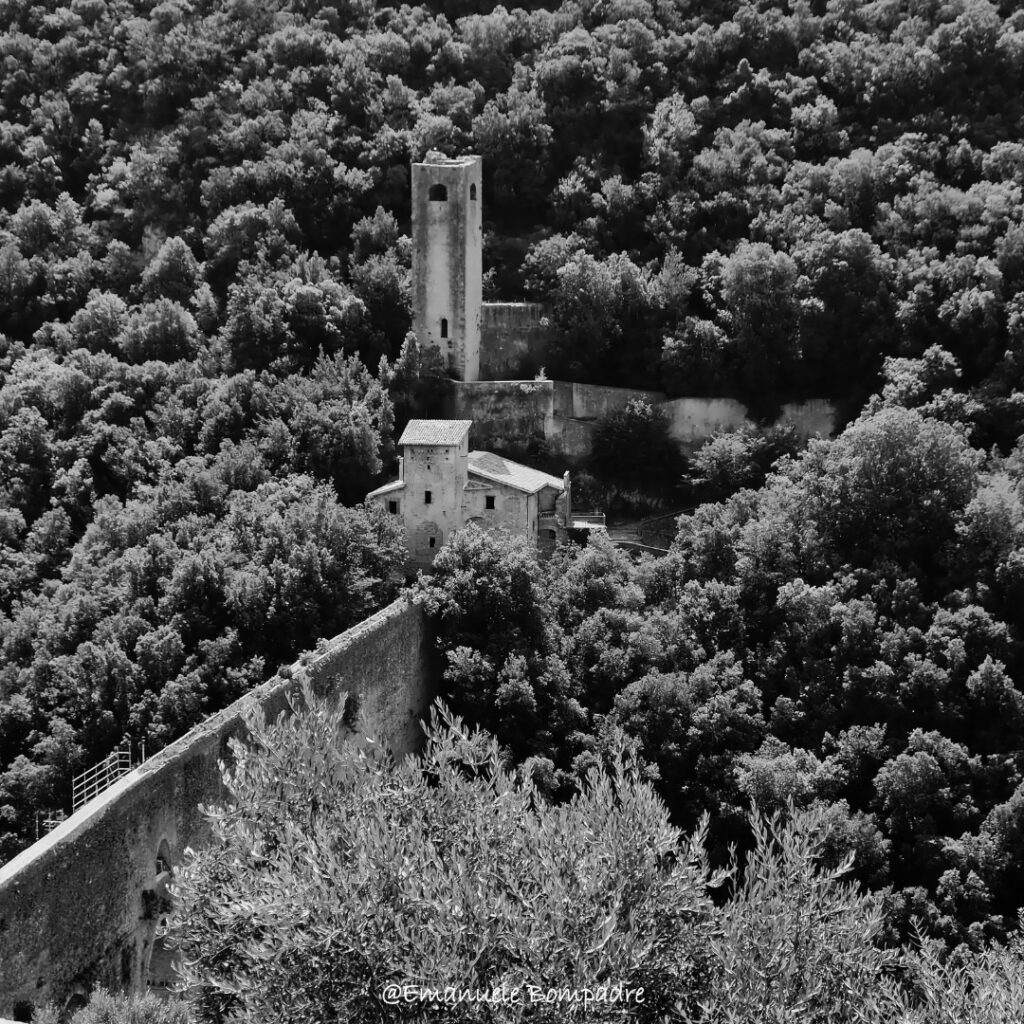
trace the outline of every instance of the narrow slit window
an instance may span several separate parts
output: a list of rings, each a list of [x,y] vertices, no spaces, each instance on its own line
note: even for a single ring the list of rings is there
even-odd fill
[[[469,197],[471,201],[475,201],[477,198],[477,189],[475,183],[470,185],[470,190]]]
[[[424,492],[424,504],[432,504],[432,493],[429,489]]]
[[[430,187],[428,195],[430,201],[447,201],[447,187],[441,184],[436,184]]]
[[[442,339],[447,339],[449,335],[448,320],[447,318],[441,318],[440,325],[440,333]]]
[[[430,548],[434,548],[436,543],[436,538],[432,536],[429,539],[429,546]]]

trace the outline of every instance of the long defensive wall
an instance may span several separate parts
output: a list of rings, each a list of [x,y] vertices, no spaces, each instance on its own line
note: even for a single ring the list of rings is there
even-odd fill
[[[100,983],[114,990],[144,991],[161,950],[155,933],[163,910],[162,897],[170,871],[186,847],[199,847],[206,838],[206,825],[197,805],[215,803],[225,796],[219,762],[227,756],[229,738],[245,736],[245,719],[259,708],[271,718],[288,709],[288,697],[299,689],[299,676],[306,675],[318,695],[359,694],[356,732],[384,739],[398,756],[417,750],[422,742],[421,720],[427,717],[437,678],[429,627],[421,609],[402,598],[319,648],[314,653],[216,714],[128,774],[0,870],[0,1015],[27,1021],[33,1008],[53,1000],[60,1008],[79,1005],[93,985]]]

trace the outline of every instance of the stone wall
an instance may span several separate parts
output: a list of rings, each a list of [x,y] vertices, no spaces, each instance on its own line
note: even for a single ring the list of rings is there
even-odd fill
[[[670,432],[683,448],[698,447],[714,433],[736,430],[749,423],[746,407],[737,400],[726,398],[679,398],[666,401],[662,407],[669,417]]]
[[[553,330],[547,322],[547,306],[535,303],[513,302],[490,303],[484,302],[481,311],[480,346],[480,380],[497,381],[534,376],[544,367]]]
[[[487,530],[501,530],[517,535],[530,537],[535,534],[538,514],[537,494],[528,494],[509,485],[475,477],[473,483],[483,485],[480,490],[474,489],[465,494],[463,509],[466,522],[473,522],[481,528]],[[495,508],[488,510],[485,504],[485,497],[489,494],[495,497]]]
[[[453,382],[447,412],[450,417],[474,420],[469,443],[472,449],[521,450],[532,441],[545,441],[556,452],[571,460],[584,459],[590,450],[592,433],[598,420],[636,397],[656,403],[664,400],[664,395],[657,392],[545,380],[540,381],[514,380],[515,381]]]
[[[669,417],[671,434],[686,451],[697,448],[714,433],[733,431],[752,424],[745,406],[735,399],[686,397],[669,400],[661,405]],[[818,435],[826,437],[833,431],[835,422],[835,409],[831,403],[822,399],[812,399],[799,403],[788,403],[783,406],[776,424],[792,426],[803,441]]]
[[[827,437],[836,429],[836,410],[833,403],[825,399],[811,399],[796,403],[785,403],[778,423],[792,426],[800,437],[806,439],[816,436]]]
[[[246,717],[260,707],[272,717],[287,709],[301,666],[297,664],[201,724],[126,776],[0,870],[0,1013],[23,1018],[29,1008],[53,1000],[62,1006],[97,983],[138,991],[145,987],[157,921],[151,894],[159,889],[156,860],[159,852],[175,864],[185,847],[203,844],[207,828],[197,806],[223,797],[219,760],[227,754],[229,737],[244,736]],[[319,695],[336,695],[345,690],[360,694],[357,731],[382,736],[399,755],[417,750],[423,739],[418,721],[426,717],[437,679],[428,627],[421,609],[400,600],[320,647],[304,667]]]
[[[630,401],[641,399],[652,405],[665,403],[666,397],[664,393],[657,391],[572,383],[572,418],[586,420],[594,420],[602,418],[625,407]]]
[[[412,163],[412,288],[413,330],[422,347],[438,349],[447,366],[460,380],[478,380],[479,374],[482,268],[481,163],[477,155],[450,159],[431,151],[423,162]]]
[[[554,435],[554,381],[520,381],[452,382],[446,415],[453,418],[474,420],[470,435],[470,448],[474,450],[515,449],[534,439],[544,439]]]
[[[600,419],[625,406],[630,400],[641,398],[663,409],[668,415],[671,433],[685,451],[698,447],[716,432],[733,430],[752,424],[742,403],[728,398],[680,398],[667,400],[662,392],[555,381],[522,381],[452,382],[447,416],[474,420],[470,438],[470,448],[522,451],[530,442],[546,442],[553,451],[575,465],[584,461],[591,451],[594,431]],[[834,425],[834,407],[826,400],[785,404],[778,422],[792,425],[803,439],[819,434],[828,437]]]
[[[404,487],[402,512],[410,558],[409,568],[429,568],[438,551],[463,524],[462,503],[467,476],[468,434],[459,445],[417,445],[404,447],[403,466]],[[428,505],[425,498],[427,490],[432,496]]]

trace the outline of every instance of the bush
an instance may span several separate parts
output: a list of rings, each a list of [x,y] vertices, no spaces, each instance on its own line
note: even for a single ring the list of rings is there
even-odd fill
[[[669,495],[678,487],[684,464],[679,447],[671,435],[668,418],[664,411],[642,399],[633,399],[622,409],[610,413],[598,421],[594,433],[588,470],[611,494],[642,495],[657,498]]]
[[[577,797],[557,808],[545,802],[528,779],[517,778],[503,768],[496,743],[441,709],[434,712],[423,756],[397,765],[380,747],[345,744],[344,709],[315,701],[307,690],[305,711],[273,724],[253,721],[250,748],[236,745],[237,765],[225,775],[232,803],[209,813],[213,845],[187,858],[176,879],[178,910],[175,932],[199,1020],[379,1021],[421,1019],[422,1005],[389,1006],[381,996],[387,984],[459,985],[471,990],[521,985],[578,988],[617,984],[646,990],[647,1000],[630,1008],[636,1020],[662,1020],[665,1013],[694,1014],[710,981],[709,930],[713,911],[700,833],[687,845],[668,823],[666,811],[620,745],[609,771],[595,769]],[[534,1007],[533,1021],[621,1019],[621,1005]],[[438,1019],[464,1021],[513,1019],[500,1009],[467,1003],[445,1009]]]
[[[88,1004],[73,1014],[67,1024],[191,1024],[192,1019],[187,1005],[176,1000],[165,1001],[152,994],[136,997],[112,994],[103,988],[97,988],[92,994]],[[32,1024],[58,1024],[62,1017],[51,1004],[33,1015]]]
[[[902,1001],[892,977],[902,960],[898,951],[881,949],[877,942],[884,928],[880,898],[859,893],[854,885],[842,879],[852,865],[852,855],[830,871],[820,869],[828,838],[827,820],[821,807],[791,815],[787,823],[779,814],[767,819],[751,813],[754,841],[735,898],[723,907],[714,949],[721,967],[712,996],[721,1024],[799,1024],[815,1022],[879,1022],[892,1020]]]
[[[746,426],[737,430],[716,433],[693,455],[689,469],[689,480],[696,489],[700,501],[719,501],[744,488],[758,488],[763,484],[774,462],[784,455],[797,453],[799,442],[794,430],[786,426],[765,428]]]

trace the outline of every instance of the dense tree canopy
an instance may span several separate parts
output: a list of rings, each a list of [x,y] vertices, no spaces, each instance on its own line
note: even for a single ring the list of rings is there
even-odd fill
[[[515,298],[525,289],[551,301],[558,335],[548,370],[577,379],[739,395],[767,416],[786,396],[821,393],[860,401],[875,387],[884,357],[916,358],[937,343],[963,365],[963,390],[1002,402],[991,438],[1011,445],[1022,415],[1015,376],[1024,229],[1021,162],[1024,24],[1012,5],[991,0],[878,4],[565,2],[552,9],[463,0],[413,7],[359,0],[316,11],[292,4],[141,6],[134,0],[57,7],[12,0],[4,6],[4,83],[0,103],[0,331],[27,344],[40,331],[54,344],[86,304],[104,302],[108,320],[96,338],[135,359],[188,357],[208,344],[235,368],[306,367],[320,352],[359,351],[369,367],[396,355],[408,326],[408,164],[430,148],[484,156],[486,235],[498,292]]]
[[[642,774],[620,731],[610,735],[607,763],[589,769],[574,798],[559,806],[547,802],[528,773],[509,769],[492,737],[470,729],[444,709],[435,710],[423,755],[397,764],[377,746],[346,743],[345,708],[313,701],[307,688],[291,719],[252,723],[248,745],[235,745],[236,763],[224,772],[231,803],[207,811],[213,835],[209,849],[188,855],[174,882],[178,903],[172,934],[184,962],[183,1007],[197,1024],[243,1019],[485,1022],[638,1020],[737,1024],[838,1021],[884,1024],[969,1020],[994,1024],[1019,1018],[1024,964],[1020,942],[944,962],[928,944],[884,949],[883,898],[858,891],[848,878],[845,821],[820,806],[781,817],[749,815],[752,839],[745,864],[714,872],[704,849],[704,822],[685,839]],[[108,1020],[143,1023],[142,1013],[127,1006]]]
[[[470,534],[452,544],[418,592],[439,616],[447,694],[459,711],[492,728],[540,792],[566,799],[626,729],[680,826],[711,812],[711,852],[745,838],[747,804],[814,806],[832,821],[835,852],[854,849],[861,881],[887,887],[887,922],[903,935],[913,915],[953,943],[1004,933],[1021,903],[1023,788],[1021,631],[1024,627],[1024,389],[1024,16],[1010,0],[843,2],[584,0],[509,8],[481,0],[398,6],[347,0],[326,8],[296,3],[0,0],[0,858],[33,836],[33,812],[65,801],[70,776],[127,735],[162,744],[322,635],[343,628],[392,595],[402,538],[375,513],[354,506],[392,457],[395,428],[415,410],[437,407],[439,367],[410,341],[409,163],[431,149],[483,155],[488,286],[497,297],[547,300],[556,334],[547,371],[577,380],[740,398],[766,419],[789,397],[839,398],[853,425],[840,439],[779,462],[794,446],[767,434],[718,439],[690,464],[690,481],[717,500],[683,519],[671,554],[658,564],[634,563],[605,544],[561,553],[545,568],[522,549]],[[608,423],[594,469],[611,488],[636,488],[652,461],[628,460],[632,436],[669,458],[657,417],[637,406]]]
[[[1024,538],[1024,484],[1018,452],[1006,459],[971,446],[963,424],[945,422],[882,399],[838,438],[778,462],[766,484],[682,517],[672,551],[664,559],[635,563],[604,541],[562,549],[547,566],[529,559],[518,545],[474,532],[458,538],[438,556],[436,574],[419,585],[428,608],[441,611],[439,641],[446,657],[445,692],[457,707],[490,729],[547,793],[563,798],[605,753],[612,725],[633,737],[678,825],[688,828],[711,812],[711,851],[721,857],[728,841],[746,842],[742,822],[750,800],[767,810],[819,806],[831,817],[836,854],[853,851],[859,879],[872,887],[888,886],[888,925],[904,937],[913,915],[950,942],[976,942],[1013,926],[1024,899],[1017,876],[1020,798],[1024,770],[1020,579]],[[515,615],[502,619],[505,606],[488,580],[517,578]]]

